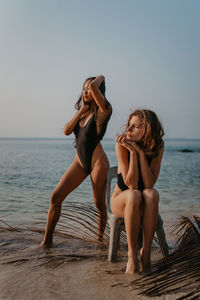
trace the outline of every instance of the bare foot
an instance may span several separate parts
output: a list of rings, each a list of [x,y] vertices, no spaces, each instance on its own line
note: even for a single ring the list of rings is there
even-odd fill
[[[53,242],[51,241],[52,242],[48,241],[48,242],[43,240],[40,244],[41,247],[49,248],[53,246]]]
[[[133,274],[137,273],[138,269],[138,263],[137,259],[133,259],[133,257],[128,257],[128,260],[125,273],[128,274]]]
[[[142,274],[146,274],[151,272],[152,268],[151,267],[151,261],[149,255],[147,256],[144,255],[143,250],[142,248],[140,251],[140,256],[141,262],[140,271]]]
[[[151,262],[147,263],[149,264],[142,264],[141,262],[140,273],[145,274],[147,274],[151,272],[152,271]]]

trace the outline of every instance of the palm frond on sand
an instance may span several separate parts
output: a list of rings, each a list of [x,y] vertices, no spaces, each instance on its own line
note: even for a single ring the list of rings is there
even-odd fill
[[[1,224],[2,223],[8,227],[10,228],[8,229],[15,231],[19,231],[19,229],[15,228],[14,227],[10,225],[6,222],[4,220],[0,219]]]
[[[79,238],[87,241],[91,241],[96,242],[97,240],[97,225],[98,213],[94,206],[87,204],[83,204],[71,202],[68,201],[66,205],[62,209],[61,217],[58,223],[56,232],[64,234],[68,236]],[[107,227],[106,227],[104,235],[105,243],[107,243],[109,236],[109,231]]]
[[[184,296],[176,298],[180,300],[185,299],[199,299],[200,295],[200,219],[198,216],[188,217],[183,216],[178,224],[175,225],[173,230],[177,231],[180,236],[177,242],[178,244],[177,249],[167,257],[162,259],[153,265],[154,271],[144,276],[140,279],[132,282],[131,285],[134,289],[139,289],[143,291],[138,294],[155,297],[170,293],[183,292]]]
[[[68,235],[69,236],[76,237],[88,241],[93,242],[97,242],[97,224],[99,216],[97,210],[93,205],[82,203],[83,204],[71,202],[68,201],[62,209],[61,217],[58,223],[56,232]],[[108,221],[106,224],[104,235],[104,244],[109,244],[110,229]],[[120,242],[121,246],[127,246],[126,232],[123,229],[120,233]],[[154,237],[153,247],[158,247],[159,245],[158,238]]]
[[[88,241],[97,242],[97,221],[99,217],[97,210],[93,205],[87,204],[83,204],[71,202],[68,201],[64,208],[62,210],[61,217],[57,225],[57,232]],[[106,225],[104,236],[104,243],[108,245],[109,237],[109,227],[110,226]]]

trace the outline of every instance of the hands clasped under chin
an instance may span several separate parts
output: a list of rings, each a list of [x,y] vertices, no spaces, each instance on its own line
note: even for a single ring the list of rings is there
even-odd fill
[[[118,135],[116,138],[116,142],[123,146],[124,147],[131,152],[135,151],[139,154],[140,154],[142,150],[135,141],[128,140],[125,135]]]

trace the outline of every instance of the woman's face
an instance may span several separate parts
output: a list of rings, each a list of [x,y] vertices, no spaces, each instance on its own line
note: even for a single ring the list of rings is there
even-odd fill
[[[142,129],[143,125],[141,119],[137,116],[132,116],[132,117],[129,122],[126,132],[126,138],[129,140],[136,142],[140,141],[142,137]]]
[[[94,99],[93,98],[93,97],[90,91],[89,84],[90,84],[92,80],[87,80],[84,85],[82,95],[83,95],[83,99],[85,102],[89,102]]]

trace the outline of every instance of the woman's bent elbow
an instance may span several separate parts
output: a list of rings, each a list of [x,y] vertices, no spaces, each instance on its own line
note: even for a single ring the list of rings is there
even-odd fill
[[[72,133],[72,131],[68,129],[64,129],[64,133],[67,137],[68,136]]]
[[[125,183],[128,187],[128,188],[132,190],[135,189],[137,190],[138,188],[138,184],[136,183],[129,182],[125,182]]]

